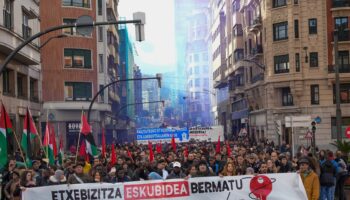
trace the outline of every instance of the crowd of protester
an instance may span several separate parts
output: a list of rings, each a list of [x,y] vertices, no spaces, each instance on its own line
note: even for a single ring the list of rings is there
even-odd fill
[[[280,146],[276,146],[273,142],[261,139],[258,143],[246,138],[228,142],[229,148],[223,143],[218,153],[215,142],[204,142],[194,141],[177,145],[175,152],[171,145],[166,143],[162,144],[161,153],[154,152],[154,160],[150,162],[148,145],[125,144],[121,145],[116,144],[115,151],[117,156],[116,163],[111,164],[110,159],[111,146],[107,146],[107,156],[91,157],[88,162],[86,158],[67,154],[62,165],[49,166],[40,156],[32,160],[32,167],[28,169],[17,164],[22,160],[19,156],[10,157],[7,167],[2,170],[2,199],[8,199],[15,200],[20,199],[21,191],[31,187],[65,184],[76,184],[100,182],[117,183],[136,181],[166,179],[189,179],[195,177],[248,175],[296,172],[300,173],[309,200],[325,199],[330,200],[334,199],[335,194],[345,199],[343,191],[344,182],[347,178],[349,169],[347,155],[343,155],[341,151],[320,150],[314,155],[309,152],[310,148],[299,147],[293,157],[290,145],[284,143]]]

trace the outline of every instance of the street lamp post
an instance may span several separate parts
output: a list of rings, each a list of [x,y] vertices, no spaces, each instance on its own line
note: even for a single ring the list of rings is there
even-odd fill
[[[156,77],[152,77],[140,78],[129,79],[117,80],[110,83],[101,88],[95,95],[91,101],[88,111],[87,120],[90,124],[90,115],[92,107],[97,97],[107,88],[112,85],[116,83],[129,81],[144,80],[157,79],[158,81],[158,86],[161,87],[161,74],[157,74]]]
[[[74,27],[78,28],[89,27],[99,26],[106,25],[113,25],[124,24],[133,23],[138,26],[143,26],[143,19],[137,19],[133,20],[117,21],[97,22],[85,22],[72,24],[68,24],[51,27],[46,30],[40,32],[33,35],[23,42],[8,55],[3,63],[0,67],[0,76],[7,65],[18,52],[29,43],[33,41],[35,39],[41,36],[54,31],[59,30],[66,28],[70,28]]]
[[[341,117],[340,98],[340,89],[339,70],[338,49],[338,36],[341,31],[341,27],[339,27],[337,31],[336,29],[334,32],[334,56],[335,66],[334,64],[335,72],[335,82],[336,100],[336,126],[337,136],[336,134],[337,141],[341,141],[342,139]]]

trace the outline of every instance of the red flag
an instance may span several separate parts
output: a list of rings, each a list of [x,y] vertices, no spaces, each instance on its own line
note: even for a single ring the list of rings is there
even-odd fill
[[[114,143],[113,142],[111,152],[111,156],[110,165],[113,166],[117,161],[117,155],[116,155]]]
[[[228,141],[226,141],[227,154],[229,158],[230,157],[231,157],[232,152]]]
[[[188,146],[186,144],[184,152],[184,157],[187,158],[189,153],[188,150]]]
[[[220,153],[220,135],[218,138],[218,141],[216,145],[216,153]]]
[[[56,137],[56,136],[53,125],[51,123],[50,126],[50,143],[54,144],[53,145],[53,149],[54,157],[56,158],[58,154],[57,148]]]
[[[92,133],[91,128],[87,120],[85,115],[83,114],[81,117],[81,127],[80,132],[85,135],[87,135],[91,133],[91,131]]]
[[[132,156],[132,155],[129,149],[127,149],[128,158],[129,156],[132,160],[133,159]]]
[[[176,152],[176,145],[175,141],[174,134],[172,136],[171,145],[174,152]]]
[[[150,162],[153,162],[154,158],[153,147],[152,149],[152,144],[149,140],[148,144],[149,152],[149,158]]]
[[[156,152],[161,154],[162,152],[162,146],[161,142],[159,143],[157,143],[156,148]]]
[[[102,129],[102,150],[101,154],[103,158],[105,158],[106,152],[106,146],[105,135],[105,131],[103,127]]]
[[[86,162],[89,162],[89,155],[87,154],[86,145],[85,141],[83,140],[80,146],[79,151],[79,155],[84,157]]]

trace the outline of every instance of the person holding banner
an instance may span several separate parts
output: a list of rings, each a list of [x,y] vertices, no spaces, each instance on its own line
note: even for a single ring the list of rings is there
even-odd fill
[[[90,183],[92,182],[91,177],[88,175],[83,173],[83,169],[84,163],[80,162],[78,162],[73,166],[74,170],[74,174],[71,175],[68,179],[68,184],[75,184]]]
[[[320,184],[318,176],[310,167],[310,162],[307,157],[304,157],[300,159],[298,163],[299,165],[299,172],[307,194],[308,200],[318,200],[320,195]]]

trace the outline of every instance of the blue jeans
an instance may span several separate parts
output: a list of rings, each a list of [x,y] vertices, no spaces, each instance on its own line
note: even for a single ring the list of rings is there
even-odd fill
[[[327,186],[321,186],[320,196],[320,200],[334,200],[334,198],[335,186],[325,187]]]

